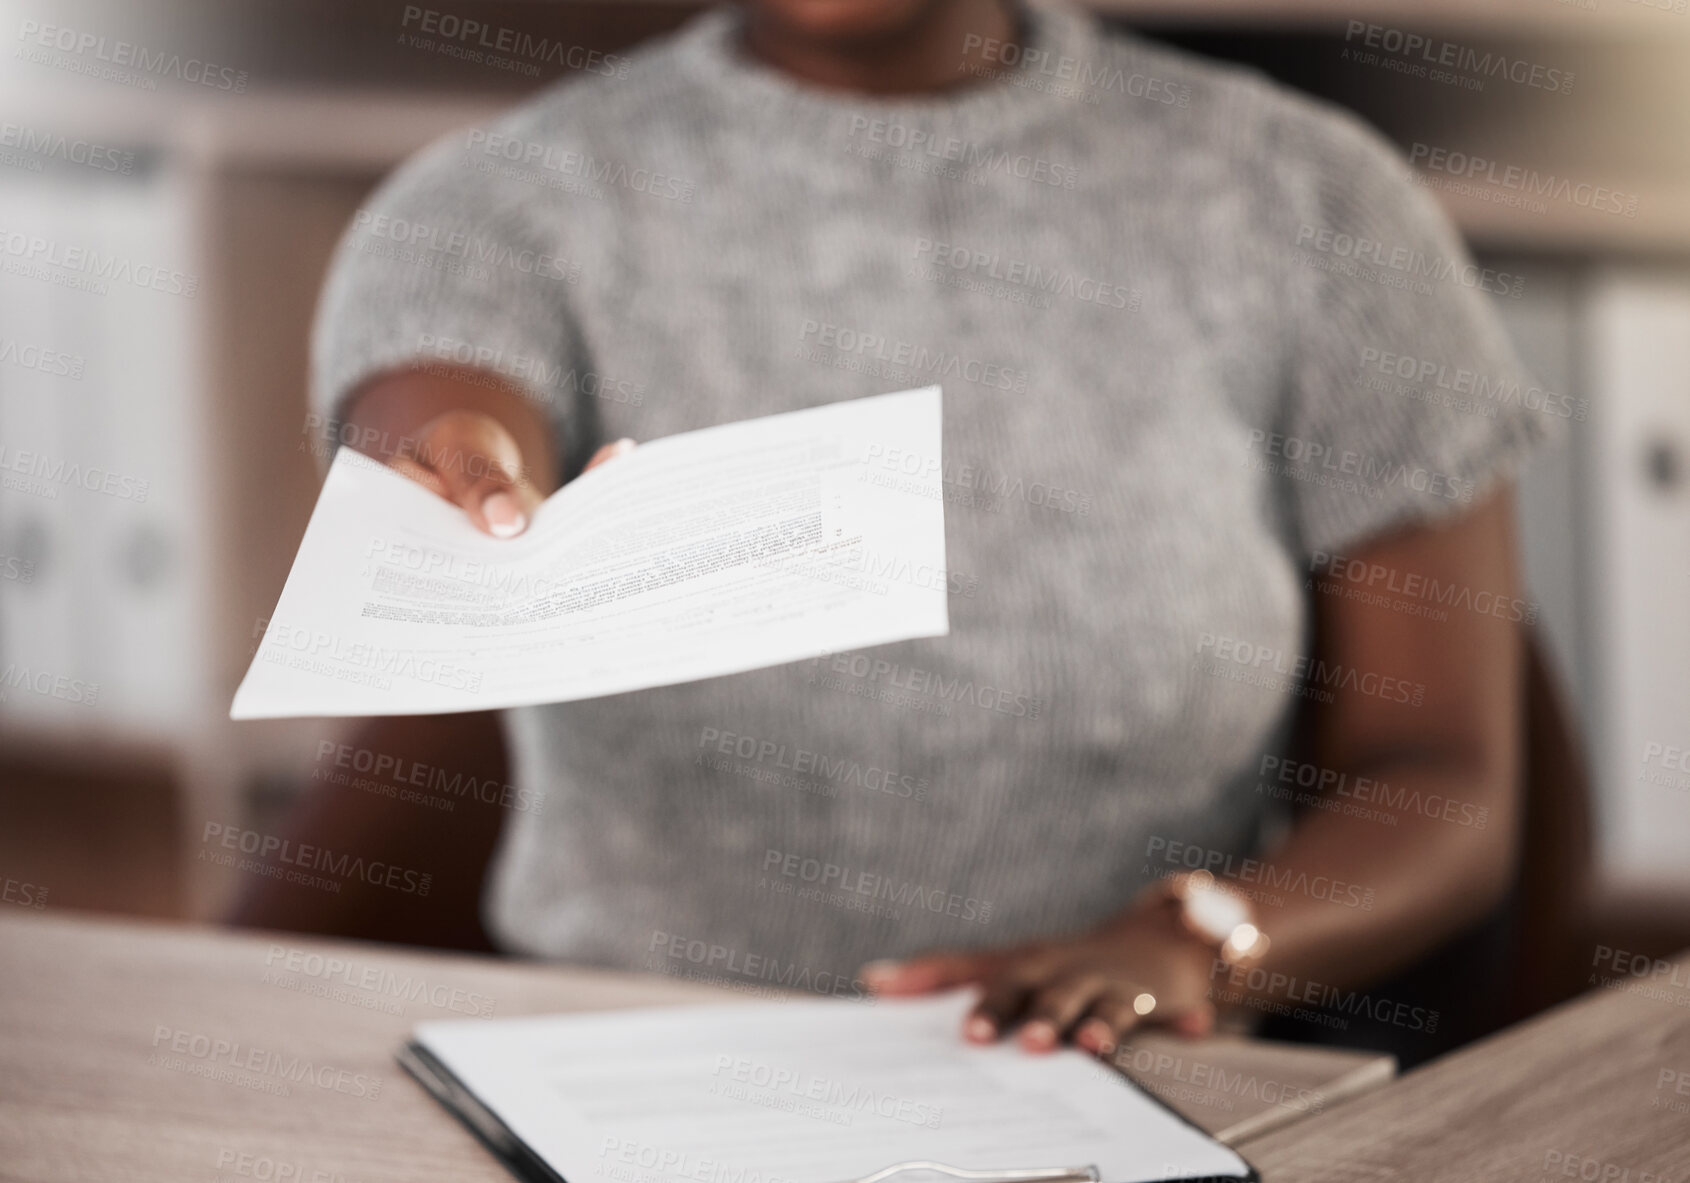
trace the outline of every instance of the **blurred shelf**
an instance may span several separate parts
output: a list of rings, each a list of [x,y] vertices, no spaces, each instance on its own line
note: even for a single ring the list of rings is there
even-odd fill
[[[1416,31],[1460,32],[1508,38],[1579,38],[1598,37],[1690,40],[1690,6],[1676,11],[1636,0],[1446,0],[1282,0],[1268,4],[1247,0],[1083,0],[1083,6],[1101,13],[1158,24],[1209,25],[1257,29],[1345,29],[1351,21]],[[1655,5],[1676,5],[1680,0],[1655,0]]]
[[[216,171],[380,175],[443,133],[486,120],[520,99],[510,95],[446,95],[424,91],[329,89],[252,91],[241,95],[149,95],[143,103],[77,88],[34,87],[22,92],[0,92],[0,106],[12,121],[131,148],[176,155]],[[1658,177],[1607,186],[1639,196],[1635,218],[1601,214],[1566,202],[1552,203],[1544,212],[1530,213],[1477,196],[1433,191],[1474,245],[1489,249],[1635,254],[1655,251],[1690,252],[1690,178]],[[1579,170],[1569,163],[1558,171],[1575,176]],[[1540,172],[1558,172],[1555,164],[1542,164]]]
[[[0,92],[0,105],[9,122],[52,129],[56,134],[93,139],[138,152],[165,152],[224,169],[383,172],[448,130],[485,120],[518,100],[510,95],[467,96],[421,91],[333,89],[257,90],[238,95],[148,94],[142,101],[127,93],[107,94],[73,86],[40,85]]]
[[[1690,179],[1650,178],[1611,185],[1612,189],[1640,195],[1635,217],[1599,213],[1564,202],[1552,203],[1543,213],[1522,213],[1518,209],[1480,197],[1440,191],[1434,194],[1472,244],[1493,251],[1541,251],[1572,254],[1635,256],[1663,254],[1690,255]]]

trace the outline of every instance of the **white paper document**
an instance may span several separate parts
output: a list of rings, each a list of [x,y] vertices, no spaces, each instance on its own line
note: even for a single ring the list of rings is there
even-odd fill
[[[502,541],[477,532],[460,510],[396,472],[345,447],[337,452],[281,596],[230,710],[233,718],[443,713],[575,700],[735,673],[840,651],[947,632],[940,391],[931,387],[818,407],[656,439],[573,480],[545,501],[522,536]]]
[[[986,1048],[966,1043],[959,1032],[973,992],[958,991],[925,1000],[825,1000],[667,1008],[544,1017],[423,1023],[415,1040],[481,1106],[483,1125],[489,1115],[567,1183],[843,1183],[901,1162],[923,1160],[980,1170],[1097,1165],[1104,1183],[1250,1177],[1250,1167],[1236,1153],[1185,1122],[1108,1068],[1073,1050],[1034,1056],[1007,1042]],[[907,1183],[933,1183],[942,1177],[925,1172]]]

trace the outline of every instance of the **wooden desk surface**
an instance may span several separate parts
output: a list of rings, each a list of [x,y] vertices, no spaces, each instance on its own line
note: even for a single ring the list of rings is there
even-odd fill
[[[1331,1113],[1318,1115],[1250,1143],[1248,1155],[1267,1183],[1392,1183],[1583,1179],[1600,1183],[1682,1183],[1690,1178],[1690,955],[1683,955],[1646,979],[1625,978],[1418,1070]]]
[[[395,1064],[392,1056],[415,1022],[488,1010],[496,1016],[738,999],[741,993],[652,974],[626,975],[476,958],[395,952],[384,947],[162,925],[22,914],[0,918],[0,1176],[9,1180],[159,1183],[252,1179],[262,1183],[427,1183],[434,1180],[509,1182],[502,1168]],[[1221,1038],[1199,1043],[1147,1037],[1133,1045],[1134,1075],[1198,1124],[1235,1142],[1318,1115],[1345,1097],[1390,1079],[1390,1058]],[[309,1058],[316,1078],[298,1081],[262,1071],[274,1056]]]

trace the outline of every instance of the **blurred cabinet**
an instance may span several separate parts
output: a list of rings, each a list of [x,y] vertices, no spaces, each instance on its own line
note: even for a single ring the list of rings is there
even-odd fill
[[[0,187],[0,264],[0,525],[0,617],[0,730],[153,742],[179,736],[192,727],[206,700],[204,619],[208,595],[206,493],[201,465],[203,418],[195,366],[204,307],[194,246],[192,181],[181,172],[161,165],[118,176],[81,167],[8,176]]]
[[[1610,877],[1626,886],[1690,885],[1690,860],[1684,853],[1690,830],[1690,271],[1603,268],[1594,275],[1588,293],[1584,331],[1586,370],[1594,404],[1588,487],[1591,530],[1592,625],[1598,640],[1594,681],[1599,692],[1597,765],[1605,792],[1601,803],[1602,847]]]
[[[1588,588],[1584,574],[1589,531],[1583,508],[1591,426],[1588,419],[1569,418],[1561,423],[1563,434],[1560,444],[1536,454],[1521,475],[1516,501],[1523,579],[1528,599],[1537,610],[1537,625],[1574,710],[1586,744],[1595,724],[1596,702],[1590,672],[1594,663]],[[1492,257],[1486,263],[1523,279],[1519,298],[1497,296],[1493,301],[1524,363],[1543,388],[1589,403],[1581,378],[1580,325],[1584,307],[1585,267],[1541,257]]]
[[[1596,791],[1597,852],[1603,885],[1611,889],[1690,889],[1690,863],[1682,851],[1690,829],[1690,264],[1675,270],[1511,258],[1491,261],[1525,277],[1523,298],[1496,301],[1522,356],[1544,386],[1588,402],[1588,420],[1569,422],[1563,445],[1534,459],[1520,483],[1518,506],[1527,594],[1541,608],[1540,621],[1579,721]]]

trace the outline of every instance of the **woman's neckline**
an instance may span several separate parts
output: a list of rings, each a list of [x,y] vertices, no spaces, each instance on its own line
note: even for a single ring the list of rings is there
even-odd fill
[[[803,81],[754,56],[744,45],[742,13],[732,5],[704,12],[679,33],[675,47],[690,70],[716,94],[759,119],[812,126],[851,117],[911,123],[927,128],[941,127],[955,135],[974,128],[981,135],[1000,136],[1051,113],[1085,105],[1084,84],[1075,79],[1076,71],[1101,71],[1100,55],[1104,46],[1091,17],[1062,8],[1030,3],[1019,10],[1018,19],[1024,42],[985,45],[987,64],[959,85],[930,93],[886,95],[817,86]],[[959,76],[967,68],[959,45]]]

